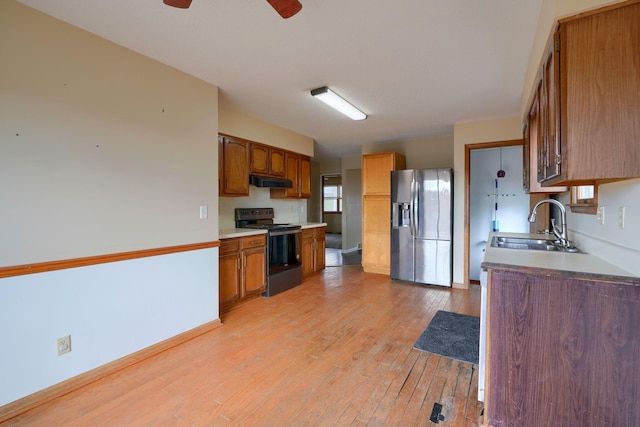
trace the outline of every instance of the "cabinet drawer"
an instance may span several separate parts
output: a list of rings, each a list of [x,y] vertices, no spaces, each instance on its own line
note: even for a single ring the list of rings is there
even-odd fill
[[[266,235],[255,235],[251,236],[249,236],[241,238],[242,242],[242,249],[264,246],[266,245]]]
[[[313,228],[310,228],[306,229],[302,229],[301,231],[301,235],[302,239],[313,239],[315,234],[314,235],[314,230]]]
[[[230,239],[221,239],[219,253],[221,254],[225,254],[237,252],[240,250],[240,239],[234,238]]]

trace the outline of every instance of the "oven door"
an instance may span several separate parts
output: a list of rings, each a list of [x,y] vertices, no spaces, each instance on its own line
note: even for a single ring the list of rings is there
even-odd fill
[[[301,229],[294,229],[292,230],[270,231],[268,235],[268,251],[267,255],[268,261],[268,274],[273,275],[292,268],[301,267]]]

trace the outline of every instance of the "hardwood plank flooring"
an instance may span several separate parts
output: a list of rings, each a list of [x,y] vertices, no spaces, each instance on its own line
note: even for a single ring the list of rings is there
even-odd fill
[[[301,286],[270,298],[257,298],[222,316],[223,326],[183,344],[25,413],[3,424],[14,426],[255,426],[421,426],[434,425],[429,419],[435,402],[443,405],[441,426],[479,426],[481,406],[477,399],[477,368],[472,365],[413,349],[413,344],[438,309],[479,316],[480,294],[478,286],[468,290],[448,289],[390,280],[387,276],[364,273],[359,265],[327,269],[305,281]]]

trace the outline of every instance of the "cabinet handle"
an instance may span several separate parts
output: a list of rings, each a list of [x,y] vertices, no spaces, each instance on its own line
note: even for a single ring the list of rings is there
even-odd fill
[[[252,245],[259,244],[260,242],[260,240],[252,240],[254,241],[250,241],[251,246]]]
[[[240,266],[240,259],[238,257],[236,260],[237,268],[239,271],[241,267]]]

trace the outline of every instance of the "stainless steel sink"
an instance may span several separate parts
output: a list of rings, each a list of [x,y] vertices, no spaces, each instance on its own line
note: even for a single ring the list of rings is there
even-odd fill
[[[519,249],[543,251],[548,251],[567,252],[580,253],[581,251],[575,247],[564,247],[552,240],[529,238],[503,237],[494,236],[491,243],[492,248],[493,247],[515,249]]]

